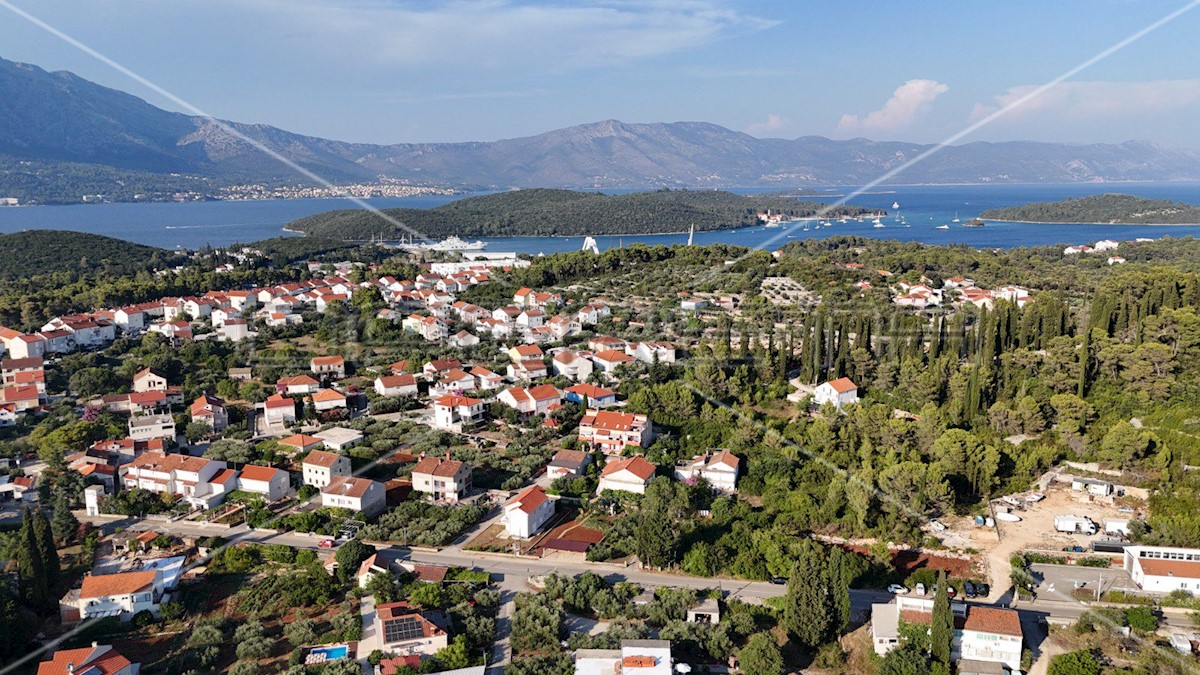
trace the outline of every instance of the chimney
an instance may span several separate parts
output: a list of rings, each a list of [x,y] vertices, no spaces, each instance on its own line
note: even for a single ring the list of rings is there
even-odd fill
[[[70,662],[67,665],[67,672],[69,675],[73,675],[75,671],[75,667],[74,663]]]
[[[445,456],[446,461],[450,461],[451,457],[451,454],[449,449],[447,449],[446,454],[446,458]]]

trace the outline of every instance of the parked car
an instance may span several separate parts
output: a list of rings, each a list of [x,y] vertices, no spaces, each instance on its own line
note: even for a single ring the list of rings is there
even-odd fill
[[[780,577],[775,577],[770,580],[770,583],[778,585],[785,585],[789,582],[786,578]]]
[[[915,586],[915,591],[917,595],[922,596],[926,596],[926,586],[922,583],[917,583]]]
[[[986,597],[990,595],[990,586],[986,583],[980,582],[976,584],[976,592],[977,596],[982,597]]]
[[[324,539],[318,543],[318,546],[322,548],[333,548],[334,544],[334,539]]]
[[[1062,549],[1064,552],[1081,553],[1086,552],[1086,549],[1084,547],[1076,545],[1077,546],[1067,546]]]
[[[969,581],[966,581],[963,586],[966,597],[971,598],[976,597],[976,589],[973,583]]]
[[[890,584],[887,588],[887,592],[895,594],[907,594],[909,591],[909,589],[902,585],[898,584]]]
[[[948,584],[947,587],[947,598],[954,598],[957,594],[956,590],[952,585]]]

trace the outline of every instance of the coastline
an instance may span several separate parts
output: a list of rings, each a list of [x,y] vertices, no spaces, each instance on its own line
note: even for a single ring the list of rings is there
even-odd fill
[[[1131,227],[1195,227],[1200,226],[1200,222],[1192,223],[1126,223],[1104,222],[1070,221],[1039,221],[984,218],[981,215],[980,219],[988,223],[1006,223],[1040,225],[1070,225]]]

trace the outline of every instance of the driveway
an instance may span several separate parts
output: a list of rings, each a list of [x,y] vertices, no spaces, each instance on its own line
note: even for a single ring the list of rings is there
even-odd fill
[[[375,620],[376,616],[374,596],[368,595],[360,598],[360,611],[362,623],[362,637],[358,643],[357,652],[357,657],[363,670],[363,675],[374,675],[374,667],[366,660],[374,650],[382,648],[382,644],[376,632]]]

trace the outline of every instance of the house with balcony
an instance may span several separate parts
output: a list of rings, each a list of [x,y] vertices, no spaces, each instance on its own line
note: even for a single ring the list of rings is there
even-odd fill
[[[436,501],[456,503],[469,492],[472,486],[472,471],[470,466],[462,462],[447,457],[443,458],[435,457],[425,457],[418,461],[412,470],[411,479],[414,491],[428,495]]]
[[[579,425],[578,432],[579,441],[587,447],[602,451],[605,455],[620,456],[628,447],[647,448],[653,439],[653,426],[646,415],[627,413],[609,410],[587,409]]]
[[[482,399],[446,394],[436,399],[433,404],[434,420],[433,427],[454,431],[461,431],[483,422],[486,414],[486,403]]]
[[[502,521],[510,537],[527,539],[537,533],[555,514],[555,503],[541,486],[533,485],[524,489],[505,503]]]

